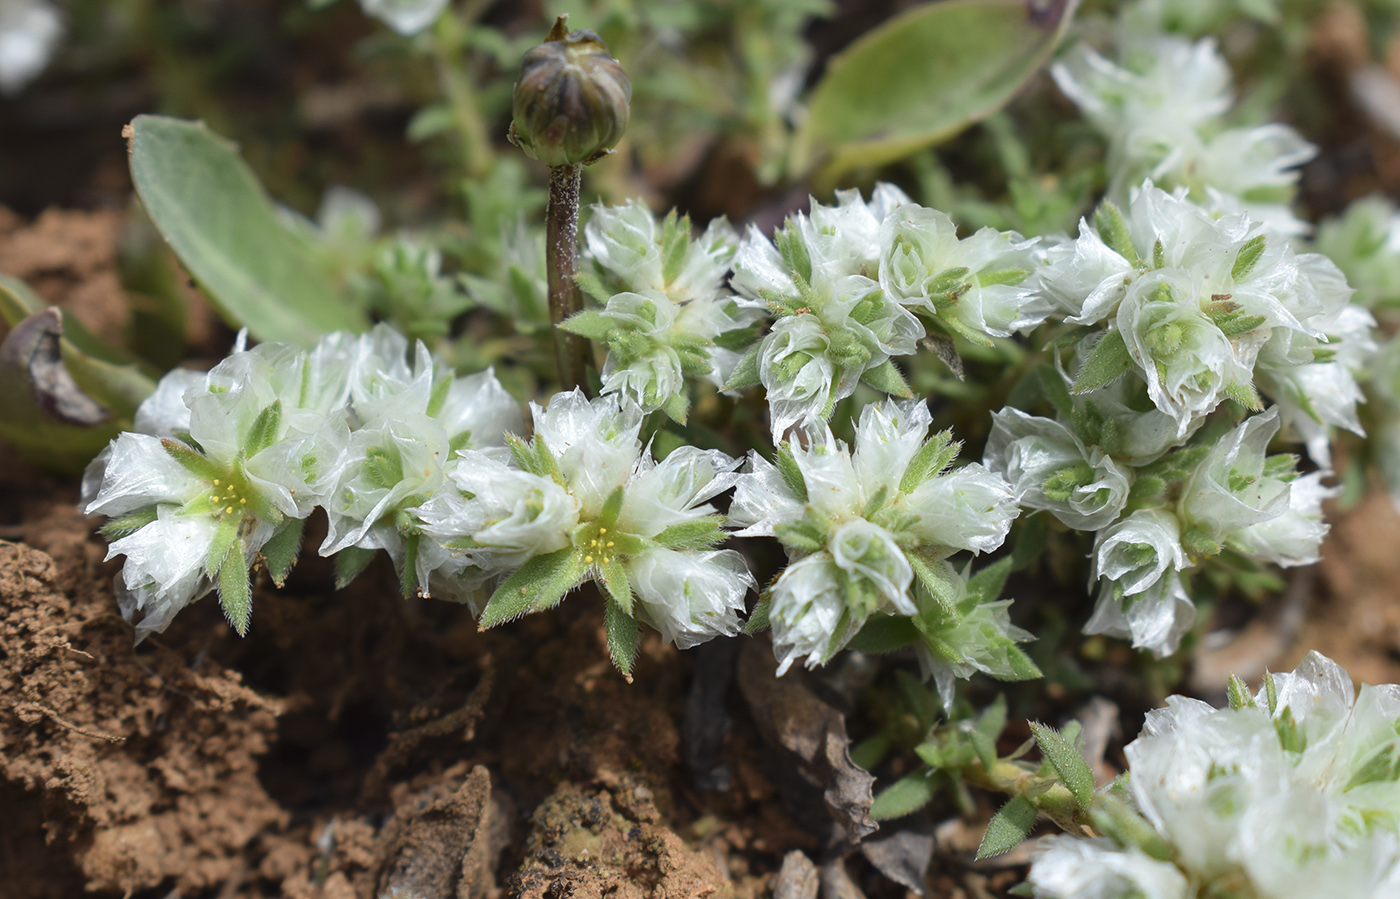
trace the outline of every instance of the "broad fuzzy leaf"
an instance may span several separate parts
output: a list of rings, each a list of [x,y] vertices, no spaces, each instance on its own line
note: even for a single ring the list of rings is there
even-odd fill
[[[483,611],[479,622],[480,628],[484,630],[515,619],[528,613],[545,609],[557,604],[569,590],[576,586],[588,568],[581,553],[570,546],[551,553],[531,558],[499,586]]]
[[[989,858],[1009,851],[1021,843],[1029,834],[1034,825],[1037,814],[1037,810],[1030,800],[1019,794],[1006,803],[989,822],[976,856],[978,860]]]

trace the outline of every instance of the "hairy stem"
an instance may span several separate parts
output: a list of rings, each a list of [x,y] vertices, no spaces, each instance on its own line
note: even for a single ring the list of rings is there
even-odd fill
[[[546,241],[549,305],[558,374],[561,388],[567,391],[579,386],[590,394],[586,373],[591,347],[586,339],[563,330],[557,325],[582,309],[582,301],[575,279],[577,263],[577,226],[582,167],[575,165],[551,167]]]

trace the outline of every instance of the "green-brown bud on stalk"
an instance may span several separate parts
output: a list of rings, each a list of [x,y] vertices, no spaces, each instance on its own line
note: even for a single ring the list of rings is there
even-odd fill
[[[559,17],[545,42],[531,49],[524,56],[521,74],[513,93],[513,119],[508,138],[529,156],[553,167],[593,163],[612,152],[628,126],[631,80],[597,34],[590,30],[565,31],[565,16]]]
[[[586,368],[591,362],[591,347],[586,339],[557,327],[582,309],[582,299],[575,282],[577,266],[577,221],[582,165],[594,163],[613,151],[628,123],[631,81],[600,38],[591,30],[566,31],[566,16],[559,17],[544,43],[527,52],[514,91],[514,118],[508,134],[509,140],[529,156],[550,166],[550,196],[546,225],[546,263],[556,363],[562,390],[580,387],[589,392]]]

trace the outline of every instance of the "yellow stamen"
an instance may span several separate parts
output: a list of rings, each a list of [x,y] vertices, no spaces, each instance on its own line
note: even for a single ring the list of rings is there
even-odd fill
[[[612,541],[608,541],[605,545],[609,548],[615,547],[615,543]]]
[[[599,533],[602,534],[606,534],[607,532],[607,528],[603,527],[605,528],[600,528]]]
[[[587,563],[591,563],[595,560],[592,555],[586,555],[584,561]]]
[[[220,479],[215,479],[211,482],[216,486],[221,483]]]
[[[232,506],[230,506],[225,509],[226,513],[232,513],[234,510]]]

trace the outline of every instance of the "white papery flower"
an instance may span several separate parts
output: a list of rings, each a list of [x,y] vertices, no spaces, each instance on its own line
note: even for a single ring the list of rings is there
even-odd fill
[[[783,541],[793,561],[771,588],[769,616],[781,672],[804,655],[810,668],[823,663],[853,637],[873,613],[918,614],[913,589],[915,571],[908,554],[917,553],[920,566],[937,565],[958,550],[988,551],[1001,544],[1017,511],[1008,484],[976,464],[942,473],[952,454],[948,451],[933,468],[914,470],[916,459],[949,449],[946,434],[927,440],[931,417],[924,403],[889,401],[865,406],[856,428],[854,453],[822,424],[790,439],[782,448],[789,476],[755,453],[737,484],[728,515],[743,536],[776,535]],[[800,488],[787,478],[800,478]]]
[[[946,214],[912,204],[897,207],[881,225],[879,277],[881,286],[900,303],[947,322],[959,333],[985,342],[988,335],[1003,337],[1038,326],[1051,311],[1051,304],[1036,293],[1027,278],[1038,266],[1032,252],[1035,240],[1022,240],[1019,235],[985,227],[966,239],[958,240],[956,227]]]
[[[640,443],[641,411],[633,404],[614,396],[589,401],[579,390],[556,394],[545,406],[533,405],[534,442],[513,444],[514,467],[465,452],[451,473],[452,484],[412,511],[424,533],[454,559],[457,576],[472,584],[508,576],[534,560],[553,555],[561,565],[574,565],[579,580],[597,579],[616,601],[615,589],[630,589],[631,608],[622,613],[654,625],[667,641],[686,648],[720,635],[737,634],[745,596],[756,584],[738,552],[711,548],[724,538],[716,510],[706,502],[734,485],[738,462],[717,451],[682,446],[657,463]],[[577,584],[572,582],[552,584],[551,605]],[[500,587],[491,603],[515,601],[506,587]],[[619,569],[627,584],[607,581]],[[627,671],[632,659],[615,659]]]
[[[1184,519],[1219,540],[1234,532],[1277,518],[1289,509],[1291,466],[1286,474],[1269,470],[1266,466],[1267,445],[1280,428],[1277,410],[1272,409],[1263,414],[1249,417],[1218,442],[1190,475],[1183,489],[1180,507]]]
[[[1041,851],[1034,859],[1027,879],[1037,899],[1189,899],[1194,895],[1187,879],[1173,864],[1156,860],[1134,848],[1123,848],[1106,838],[1078,838],[1066,836],[1054,836],[1040,840]]]
[[[1229,543],[1251,557],[1268,561],[1283,567],[1290,567],[1315,564],[1319,559],[1320,545],[1330,528],[1323,517],[1322,502],[1339,494],[1340,488],[1325,487],[1321,481],[1323,474],[1317,471],[1289,483],[1288,508],[1281,515],[1238,531],[1229,537]]]
[[[1115,64],[1082,44],[1050,69],[1058,85],[1108,140],[1109,196],[1121,201],[1129,190],[1147,177],[1167,187],[1185,187],[1198,202],[1213,202],[1212,191],[1228,208],[1243,207],[1255,219],[1272,223],[1281,237],[1305,233],[1308,227],[1287,210],[1303,164],[1317,151],[1291,127],[1278,124],[1226,129],[1219,127],[1231,104],[1231,79],[1228,65],[1212,38],[1191,42],[1183,38],[1156,34],[1145,39],[1131,31],[1125,33],[1121,53],[1123,65]]]
[[[1057,421],[1030,415],[1009,407],[993,414],[993,425],[984,454],[984,465],[1011,483],[1016,502],[1024,508],[1047,510],[1069,527],[1085,531],[1097,531],[1117,518],[1127,502],[1131,473],[1097,448],[1088,448],[1069,427]]]
[[[1086,634],[1099,634],[1129,640],[1134,648],[1149,651],[1162,658],[1176,652],[1183,636],[1190,631],[1196,621],[1196,609],[1185,589],[1180,575],[1173,571],[1168,571],[1149,586],[1134,594],[1120,593],[1116,583],[1108,579],[1101,582],[1094,611],[1082,630]]]
[[[15,94],[44,71],[63,32],[63,23],[58,9],[45,0],[5,0],[0,6],[0,94],[8,95]]]
[[[594,206],[589,220],[584,228],[584,257],[616,292],[660,292],[676,303],[714,299],[720,295],[724,280],[739,243],[737,234],[724,218],[713,219],[699,238],[690,239],[688,218],[676,219],[675,214],[661,223],[642,201],[634,199],[619,206]],[[667,241],[684,242],[684,249],[668,264]]]
[[[1057,838],[1034,864],[1030,877],[1038,896],[1081,895],[1124,896],[1123,872],[1134,870],[1140,896],[1183,881],[1191,886],[1186,895],[1228,893],[1270,899],[1322,896],[1390,897],[1400,882],[1400,770],[1393,761],[1400,749],[1395,723],[1400,717],[1400,688],[1364,686],[1356,696],[1345,670],[1312,652],[1294,673],[1279,676],[1237,708],[1217,710],[1199,701],[1176,696],[1147,716],[1142,735],[1125,749],[1129,764],[1127,782],[1138,810],[1172,853],[1172,863],[1141,864],[1141,851],[1104,840],[1076,847],[1085,841]],[[1079,892],[1058,893],[1072,883]],[[1184,881],[1165,873],[1173,867]]]
[[[359,0],[364,13],[378,19],[403,36],[412,36],[424,30],[436,22],[447,8],[451,0]]]
[[[1356,289],[1358,301],[1369,308],[1392,307],[1400,300],[1400,216],[1393,202],[1382,194],[1372,194],[1349,203],[1341,217],[1326,219],[1318,227],[1315,239],[1316,250],[1330,259],[1345,273],[1346,281]]]
[[[898,207],[913,202],[902,190],[893,185],[882,182],[876,184],[869,203],[862,198],[859,190],[836,190],[837,206],[826,206],[811,198],[809,215],[798,213],[793,216],[789,226],[806,246],[814,268],[822,268],[832,276],[861,275],[874,279],[878,274],[884,241],[882,227],[888,216]]]
[[[1141,509],[1096,534],[1091,581],[1106,578],[1119,584],[1126,595],[1141,593],[1155,584],[1169,571],[1179,571],[1186,566],[1186,556],[1181,544],[1180,527],[1175,516],[1168,512],[1154,509]]]

